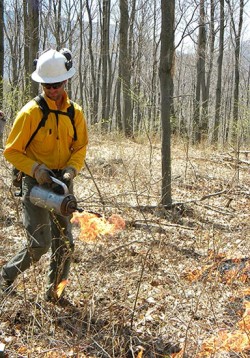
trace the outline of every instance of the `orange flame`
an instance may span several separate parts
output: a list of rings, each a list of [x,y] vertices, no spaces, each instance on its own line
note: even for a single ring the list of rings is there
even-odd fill
[[[109,217],[107,221],[104,217],[98,217],[96,214],[85,212],[81,213],[74,213],[70,223],[78,224],[81,228],[79,238],[84,241],[88,242],[93,241],[97,238],[107,235],[114,235],[116,232],[125,228],[125,222],[123,218],[118,215],[114,214]]]
[[[250,349],[250,345],[249,336],[248,332],[245,332],[241,330],[236,330],[232,331],[226,330],[221,330],[216,337],[214,336],[207,340],[202,344],[201,351],[197,356],[197,358],[211,357],[211,355],[217,352],[242,352]]]
[[[202,344],[200,353],[195,358],[202,358],[209,357],[213,356],[216,352],[236,352],[240,353],[250,349],[250,302],[245,302],[245,311],[243,315],[242,320],[239,321],[237,325],[240,328],[230,331],[225,329],[218,332],[216,336],[214,335],[208,339]],[[250,291],[246,290],[248,292]]]
[[[211,274],[214,269],[214,264],[209,264],[211,265],[205,265],[201,268],[197,268],[193,270],[186,273],[185,274],[185,278],[191,282],[198,281],[201,277],[202,279],[203,274],[207,275]]]
[[[244,288],[240,290],[239,291],[239,295],[244,297],[245,296],[249,296],[250,294],[250,287],[246,287],[248,288]]]
[[[243,353],[246,351],[250,350],[250,302],[246,301],[245,304],[245,310],[241,320],[237,323],[237,327],[233,330],[227,330],[225,329],[219,330],[217,334],[204,341],[201,347],[201,350],[196,358],[212,357],[215,353],[222,352],[236,352]],[[193,282],[202,278],[211,279],[216,275],[220,281],[226,284],[230,284],[237,280],[244,283],[250,282],[250,259],[242,257],[236,258],[230,258],[223,255],[218,255],[214,256],[210,255],[209,259],[212,259],[212,263],[193,270],[185,274],[186,279]],[[245,288],[240,291],[240,296],[246,296],[250,294],[250,288]]]
[[[240,258],[228,258],[221,255],[216,255],[218,256],[213,257],[213,262],[204,266],[185,273],[185,278],[191,282],[196,281],[204,277],[207,279],[211,279],[216,275],[221,282],[228,284],[232,284],[236,280],[246,283],[250,277],[250,259]]]
[[[167,356],[170,358],[183,358],[184,352],[183,347],[179,352],[173,353],[172,352],[169,356],[167,354],[166,358]],[[143,358],[143,354],[145,350],[142,346],[140,349],[140,350],[137,355],[136,358]]]
[[[238,322],[238,326],[239,326],[241,330],[246,331],[249,333],[250,333],[250,302],[248,301],[246,302],[245,303],[245,311],[243,315],[242,320]]]
[[[141,349],[138,354],[137,357],[138,358],[142,358],[143,356],[143,349]]]
[[[197,358],[201,358],[210,357],[217,352],[235,352],[242,353],[250,349],[250,302],[246,301],[245,304],[245,311],[241,320],[237,324],[237,329],[232,331],[226,330],[220,330],[215,337],[215,335],[205,341],[202,345],[200,353],[197,356]],[[243,295],[249,293],[249,289],[244,289],[242,292]]]
[[[56,289],[57,298],[60,298],[65,288],[69,281],[68,280],[64,280],[62,281],[58,284],[58,285]]]
[[[184,354],[184,349],[182,348],[179,352],[173,353],[169,356],[172,358],[183,358]]]

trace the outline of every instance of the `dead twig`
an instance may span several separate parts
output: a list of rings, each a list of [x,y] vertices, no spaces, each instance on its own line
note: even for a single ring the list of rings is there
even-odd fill
[[[195,228],[185,226],[177,224],[166,223],[162,224],[164,223],[157,224],[148,220],[147,220],[146,224],[144,220],[134,220],[126,223],[129,225],[137,229],[139,229],[144,228],[150,230],[148,229],[153,229],[153,231],[156,231],[160,233],[165,233],[166,231],[166,229],[164,229],[164,225],[165,227],[169,227],[180,228],[186,230],[191,230],[192,232]]]
[[[130,208],[136,210],[143,212],[158,209],[165,209],[167,210],[185,206],[185,205],[193,203],[195,204],[197,203],[205,200],[212,197],[219,196],[221,195],[229,192],[229,189],[225,189],[217,192],[205,195],[198,199],[193,199],[185,201],[175,202],[172,203],[172,204],[161,206],[163,205],[144,205],[146,206],[141,205],[135,206],[131,206],[123,204],[121,204],[121,206],[125,206]],[[119,206],[119,204],[116,205]]]
[[[225,215],[234,215],[234,213],[232,212],[226,211],[219,208],[213,207],[215,206],[208,205],[204,205],[203,207],[209,210],[211,210],[219,213]],[[197,205],[199,205],[198,202]]]
[[[97,184],[91,171],[90,168],[87,163],[85,159],[85,165],[91,177],[91,179],[92,179],[98,193],[102,204],[104,207],[105,203],[103,197]]]

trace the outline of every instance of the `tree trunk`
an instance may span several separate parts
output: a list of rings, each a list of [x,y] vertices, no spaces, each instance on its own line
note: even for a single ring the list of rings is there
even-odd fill
[[[54,34],[56,41],[57,49],[60,49],[61,47],[62,42],[61,40],[62,32],[61,27],[62,27],[61,23],[62,17],[61,18],[62,6],[62,1],[60,0],[53,0],[53,8],[55,20],[55,22],[54,26],[55,26]]]
[[[103,3],[102,14],[102,27],[101,31],[102,35],[101,46],[102,68],[102,130],[103,128],[106,132],[108,128],[109,114],[109,96],[111,95],[108,90],[109,78],[108,79],[109,73],[109,38],[110,28],[109,30],[110,24],[110,0],[103,0],[102,5]]]
[[[198,43],[196,73],[197,71],[196,84],[196,93],[194,107],[194,142],[200,142],[202,137],[202,133],[207,131],[207,116],[205,112],[205,105],[206,99],[205,92],[206,94],[205,73],[205,61],[206,41],[205,18],[204,0],[201,0],[200,3],[199,31]]]
[[[161,41],[160,64],[159,73],[160,79],[161,101],[161,113],[162,135],[162,196],[161,201],[164,206],[172,204],[171,185],[171,127],[170,123],[171,117],[171,109],[173,102],[173,77],[174,43],[174,31],[175,9],[175,0],[161,0],[162,23],[161,28]]]
[[[88,25],[89,34],[88,43],[88,47],[90,59],[90,72],[92,81],[91,86],[91,99],[90,97],[91,103],[91,113],[92,119],[91,123],[97,123],[98,117],[98,109],[99,91],[99,87],[97,84],[97,79],[96,72],[94,55],[92,45],[93,47],[92,41],[93,43],[93,24],[91,11],[89,3],[89,0],[87,0],[86,3],[86,7],[88,16],[88,20],[89,26]]]
[[[132,124],[130,119],[131,113],[131,104],[130,83],[131,79],[130,70],[130,60],[128,44],[129,17],[128,8],[128,0],[120,0],[120,37],[119,42],[120,46],[119,63],[119,70],[121,85],[121,97],[122,107],[121,105],[122,110],[121,114],[122,118],[122,127],[125,135],[130,137],[133,131]]]
[[[238,28],[237,30],[234,18],[235,11],[232,6],[230,0],[225,0],[229,8],[231,20],[231,26],[234,37],[234,82],[233,105],[233,129],[232,133],[234,138],[237,137],[238,128],[239,108],[239,93],[240,73],[240,69],[239,71],[240,63],[240,54],[241,36],[243,21],[244,0],[240,0],[239,15]]]
[[[154,0],[154,17],[153,38],[153,56],[152,71],[152,75],[150,81],[150,100],[149,98],[150,105],[148,109],[148,116],[150,124],[150,128],[153,132],[154,131],[156,130],[157,108],[157,76],[158,58],[157,53],[159,45],[159,41],[158,40],[156,41],[157,35],[156,37],[157,30],[156,26],[157,24],[156,19],[157,21],[157,13],[156,0]]]
[[[240,7],[239,22],[238,31],[235,37],[235,69],[234,74],[235,78],[234,91],[234,99],[233,114],[234,122],[237,123],[238,121],[239,113],[239,84],[240,78],[239,67],[240,55],[241,35],[243,22],[243,18],[244,0],[240,0]]]
[[[39,5],[40,1],[38,0],[37,0],[28,1],[28,3],[29,25],[30,29],[29,33],[30,39],[29,64],[29,74],[33,73],[34,67],[33,62],[36,57],[37,57],[37,53],[39,48]],[[31,96],[33,97],[37,95],[38,91],[39,85],[37,82],[31,81]]]
[[[215,39],[215,5],[214,0],[210,0],[210,27],[208,46],[209,44],[209,55],[208,53],[209,58],[207,75],[205,92],[204,107],[204,112],[203,112],[205,117],[204,120],[204,125],[205,123],[203,130],[204,131],[208,132],[208,126],[209,118],[208,120],[209,110],[210,88],[210,86],[212,75],[214,59]]]
[[[84,100],[83,87],[83,80],[82,69],[83,65],[82,63],[84,50],[83,52],[83,18],[81,15],[78,17],[79,25],[79,59],[78,72],[80,87],[79,85],[80,97],[80,103],[82,107],[83,105]],[[83,12],[83,0],[80,0],[80,14],[84,13]],[[86,5],[88,2],[89,1],[86,1]]]
[[[219,53],[217,61],[217,79],[216,92],[215,113],[214,125],[213,138],[213,142],[215,142],[219,140],[219,128],[221,121],[220,122],[221,114],[221,106],[222,76],[223,54],[224,56],[224,30],[225,26],[224,11],[224,0],[220,0],[220,24],[219,45]]]
[[[25,92],[30,95],[30,87],[29,68],[29,55],[30,41],[30,37],[29,33],[30,29],[29,26],[28,7],[28,2],[27,0],[23,0],[23,13],[24,33],[24,82]]]
[[[116,97],[116,125],[119,132],[123,131],[122,115],[121,104],[121,65],[120,60],[119,58],[118,76],[117,82]]]

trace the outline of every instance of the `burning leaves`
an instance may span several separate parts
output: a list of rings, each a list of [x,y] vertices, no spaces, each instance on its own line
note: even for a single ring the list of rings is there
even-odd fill
[[[238,325],[241,330],[248,331],[250,334],[250,302],[245,302],[245,311],[243,315],[242,320],[238,322]]]
[[[162,357],[175,358],[183,358],[184,356],[184,350],[182,349],[177,352],[173,353],[166,354],[168,355],[163,354],[159,354],[159,358],[161,355]],[[140,350],[137,355],[136,358],[144,358],[144,353],[145,349],[144,348],[140,346]],[[157,355],[158,357],[158,354]]]
[[[219,330],[217,334],[212,336],[203,343],[200,352],[197,356],[197,358],[213,357],[215,353],[222,352],[230,352],[243,353],[250,350],[250,301],[244,301],[245,310],[242,319],[237,324],[236,329],[232,330],[223,329]],[[204,279],[211,280],[216,276],[220,282],[227,284],[231,284],[238,280],[239,282],[248,283],[250,276],[250,258],[228,258],[222,255],[218,255],[213,257],[209,256],[214,260],[211,264],[206,265],[202,268],[196,269],[186,274],[186,278],[192,282],[197,280]],[[241,296],[249,296],[250,288],[246,288],[241,291]]]
[[[225,329],[220,330],[216,335],[214,335],[205,341],[202,345],[200,353],[197,356],[197,358],[213,357],[215,353],[221,352],[227,352],[242,353],[245,357],[244,352],[249,354],[250,346],[250,339],[249,335],[250,331],[250,326],[244,324],[244,329],[239,328],[232,331]],[[242,322],[241,320],[238,324],[238,326],[241,326]],[[248,320],[249,322],[249,317]]]
[[[245,283],[249,281],[250,275],[250,258],[228,258],[222,255],[216,255],[218,256],[210,257],[212,262],[208,264],[203,266],[202,268],[198,268],[186,273],[185,277],[192,282],[195,281],[204,279],[211,280],[216,276],[220,281],[226,284],[232,284],[235,280],[239,280],[241,282]]]
[[[80,226],[80,231],[79,238],[84,241],[89,242],[93,241],[97,239],[106,235],[113,235],[117,232],[124,229],[126,224],[123,218],[118,215],[114,214],[110,216],[107,220],[103,217],[99,217],[97,214],[86,212],[81,213],[74,213],[71,222]]]
[[[60,298],[65,288],[68,283],[68,280],[64,280],[60,282],[57,287],[56,292],[58,298]]]
[[[217,336],[214,336],[206,340],[202,345],[201,352],[197,356],[197,358],[213,357],[215,353],[220,352],[235,352],[239,353],[250,349],[249,333],[241,330],[236,330],[232,332],[228,330],[222,330],[218,332]]]

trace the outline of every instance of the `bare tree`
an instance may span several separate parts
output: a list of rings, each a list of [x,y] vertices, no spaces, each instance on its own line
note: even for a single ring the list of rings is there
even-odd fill
[[[79,85],[80,95],[80,99],[82,105],[83,103],[83,82],[83,78],[81,69],[83,66],[83,32],[84,28],[83,19],[82,13],[83,15],[83,0],[80,0],[80,15],[78,16],[79,28],[79,79],[80,87]],[[86,6],[88,6],[88,1],[86,1]]]
[[[29,58],[30,38],[30,33],[28,11],[28,2],[27,0],[23,0],[23,17],[24,37],[24,85],[26,92],[30,92],[30,88],[29,69]]]
[[[194,129],[193,138],[194,142],[201,141],[202,133],[207,133],[207,116],[205,112],[206,94],[205,71],[206,47],[206,39],[205,16],[205,0],[201,0],[200,3],[199,29],[198,42],[197,54],[196,75],[196,93],[194,103]]]
[[[12,116],[16,111],[19,106],[23,104],[24,96],[20,96],[18,92],[22,91],[23,95],[22,84],[22,72],[23,74],[21,63],[22,63],[22,59],[23,39],[21,38],[22,28],[22,20],[23,14],[21,5],[16,3],[13,5],[14,11],[9,13],[5,12],[4,30],[6,42],[6,46],[8,49],[8,57],[6,57],[6,63],[9,82],[10,94],[12,97],[13,107],[12,105],[10,116]]]
[[[98,113],[99,91],[99,86],[100,72],[96,67],[96,61],[94,56],[93,45],[93,23],[92,18],[91,7],[89,3],[89,0],[86,0],[86,6],[88,18],[88,39],[87,44],[89,53],[90,63],[90,73],[91,77],[90,92],[91,115],[93,119],[92,123],[97,123],[98,117]],[[83,23],[81,20],[81,30],[79,31],[82,31],[83,27]],[[80,41],[81,47],[82,45],[82,41]]]
[[[156,126],[157,120],[157,100],[158,94],[157,89],[158,85],[157,78],[157,70],[159,58],[158,57],[158,50],[160,41],[157,38],[157,16],[158,14],[157,1],[154,0],[153,5],[153,10],[154,8],[153,15],[153,44],[152,65],[152,72],[150,88],[150,104],[148,110],[148,115],[150,123],[151,128],[152,130],[156,130],[157,128],[157,124]]]
[[[219,41],[219,53],[217,61],[217,79],[216,92],[215,111],[214,126],[213,137],[213,141],[217,141],[219,136],[219,131],[221,112],[221,108],[222,86],[222,69],[223,65],[224,45],[224,39],[225,23],[224,4],[224,0],[220,0],[220,20]]]
[[[29,60],[29,64],[28,73],[30,74],[33,72],[34,68],[33,62],[36,57],[37,57],[37,53],[39,48],[39,7],[40,1],[38,0],[28,0],[28,6],[29,28]],[[31,85],[31,96],[33,96],[37,95],[39,84],[32,80]]]
[[[121,111],[122,119],[122,123],[119,127],[123,129],[125,135],[129,137],[132,133],[131,110],[131,100],[130,85],[131,77],[130,73],[131,69],[130,53],[128,43],[129,18],[128,1],[126,0],[120,0],[120,38],[119,42],[120,46],[119,61],[119,76],[118,80],[121,84],[122,93],[122,97],[120,98],[122,105],[122,113]]]
[[[62,42],[61,38],[63,34],[62,29],[62,0],[53,0],[53,5],[54,23],[54,35],[56,39],[56,43],[59,48],[63,47],[62,46]]]
[[[102,84],[101,88],[102,98],[102,128],[106,131],[108,128],[109,115],[110,107],[110,88],[109,86],[110,82],[109,75],[110,77],[109,66],[109,51],[110,29],[110,0],[102,0],[102,10],[99,12],[102,14],[101,25],[101,52],[102,74]]]
[[[243,23],[243,16],[244,4],[245,6],[244,0],[240,0],[239,6],[238,21],[238,28],[237,25],[234,19],[235,9],[233,9],[232,5],[230,0],[225,0],[228,5],[230,13],[231,25],[232,32],[234,37],[233,39],[234,43],[234,57],[235,61],[234,68],[234,87],[233,110],[233,117],[234,123],[236,126],[238,121],[239,115],[239,92],[240,72],[240,55],[241,35]]]
[[[207,45],[209,46],[208,56],[207,75],[205,83],[205,87],[204,106],[204,115],[207,117],[203,120],[205,121],[205,126],[204,130],[208,132],[208,120],[209,110],[210,88],[213,69],[214,58],[215,44],[216,29],[215,28],[215,4],[214,0],[210,0],[210,13],[209,30],[208,41]]]
[[[174,53],[174,30],[175,8],[175,0],[168,0],[170,1],[161,0],[162,23],[161,28],[161,41],[160,64],[159,71],[161,95],[161,113],[162,135],[162,203],[164,206],[172,204],[171,183],[171,127],[170,123],[171,117],[171,109],[173,102],[173,87]]]

